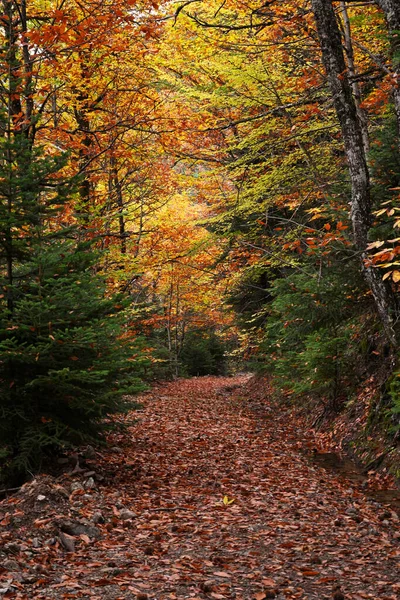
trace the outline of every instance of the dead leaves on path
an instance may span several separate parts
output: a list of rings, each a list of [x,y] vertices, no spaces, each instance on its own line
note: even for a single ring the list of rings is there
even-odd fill
[[[37,599],[80,598],[109,600],[130,599],[145,600],[210,599],[261,600],[265,598],[322,600],[332,599],[334,586],[340,585],[347,600],[394,600],[398,599],[399,523],[397,514],[369,501],[358,486],[338,479],[307,460],[299,451],[303,436],[296,422],[264,405],[258,411],[250,410],[245,387],[246,377],[238,378],[197,378],[158,386],[143,396],[144,410],[138,416],[140,421],[125,434],[112,436],[111,449],[88,461],[80,472],[38,478],[34,493],[23,492],[0,503],[0,539],[2,543],[0,582],[3,598]],[[96,485],[85,485],[90,476]]]

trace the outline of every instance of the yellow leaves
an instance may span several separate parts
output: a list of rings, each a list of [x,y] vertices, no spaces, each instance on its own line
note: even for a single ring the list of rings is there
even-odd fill
[[[396,283],[400,281],[400,271],[397,270],[392,273],[392,278],[395,283]]]
[[[223,504],[226,506],[228,506],[234,503],[235,501],[234,499],[230,499],[226,494],[223,499]]]
[[[371,250],[376,248],[380,248],[381,246],[385,244],[385,241],[376,241],[371,243],[367,246],[367,250]]]
[[[398,283],[400,280],[400,271],[398,270],[394,270],[396,271],[388,271],[387,274],[386,272],[382,278],[383,280],[392,279],[394,283]]]

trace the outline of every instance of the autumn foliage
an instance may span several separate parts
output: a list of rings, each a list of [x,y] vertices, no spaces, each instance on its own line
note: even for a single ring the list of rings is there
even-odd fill
[[[138,375],[146,379],[222,371],[246,359],[245,367],[270,371],[283,395],[295,398],[305,393],[320,397],[327,413],[340,410],[364,378],[376,375],[376,383],[389,390],[384,425],[398,431],[397,361],[399,260],[399,124],[400,120],[398,10],[395,0],[378,0],[365,6],[357,3],[285,0],[250,4],[238,0],[177,2],[70,0],[2,2],[0,7],[1,69],[0,293],[3,353],[1,383],[7,397],[21,397],[10,361],[10,343],[24,364],[43,356],[29,336],[19,337],[22,328],[46,329],[46,353],[56,339],[56,326],[73,331],[49,279],[65,278],[65,306],[79,305],[78,284],[88,301],[81,345],[91,354],[98,302],[121,319],[110,335],[114,344],[126,344],[133,383]],[[21,312],[34,288],[37,315],[25,322]],[[129,377],[129,370],[121,365],[107,382],[110,394],[123,387],[117,371]],[[72,352],[63,354],[59,372],[73,373]],[[52,416],[39,412],[39,422],[47,427]],[[84,386],[93,366],[89,360],[80,387]],[[8,410],[2,410],[6,430],[11,425]],[[47,303],[54,304],[54,318],[49,315]],[[50,365],[39,376],[50,377]]]

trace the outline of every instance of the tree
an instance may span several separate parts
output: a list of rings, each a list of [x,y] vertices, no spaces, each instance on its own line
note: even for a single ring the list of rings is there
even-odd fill
[[[399,150],[400,148],[400,6],[397,0],[376,0],[377,4],[381,7],[386,19],[391,46],[393,77],[392,92],[397,120],[399,140]]]
[[[375,299],[378,312],[384,325],[387,337],[391,344],[395,345],[395,334],[393,328],[393,310],[395,306],[379,272],[371,264],[367,253],[368,241],[368,233],[371,223],[370,177],[366,158],[361,125],[348,77],[337,20],[332,3],[321,0],[311,0],[316,21],[321,48],[323,60],[342,133],[350,174],[352,189],[352,196],[350,216],[352,224],[355,245],[360,253],[362,270]]]
[[[84,240],[73,218],[66,218],[70,206],[76,199],[80,183],[79,178],[71,177],[67,169],[68,153],[36,143],[40,114],[36,110],[31,55],[26,53],[27,20],[25,3],[4,2],[1,64],[2,82],[0,125],[0,255],[2,260],[0,270],[0,432],[1,476],[20,480],[39,466],[44,455],[53,453],[72,444],[97,439],[107,425],[106,417],[128,406],[123,396],[143,388],[139,380],[141,362],[140,341],[122,329],[124,298],[106,294],[105,282],[93,271],[98,259],[89,236]]]

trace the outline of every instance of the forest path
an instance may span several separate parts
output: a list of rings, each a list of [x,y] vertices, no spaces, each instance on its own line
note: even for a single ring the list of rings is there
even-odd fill
[[[304,442],[296,425],[269,407],[249,403],[245,393],[246,375],[234,378],[206,377],[168,383],[143,395],[144,408],[137,415],[138,421],[124,436],[114,434],[113,448],[98,455],[95,468],[106,477],[98,486],[75,489],[61,507],[50,503],[36,521],[36,534],[23,524],[13,537],[20,537],[20,552],[14,557],[25,575],[2,597],[47,599],[82,598],[103,600],[132,599],[212,599],[261,600],[265,598],[322,600],[332,598],[332,588],[339,583],[346,599],[397,600],[400,594],[400,529],[398,517],[364,496],[361,489],[340,479],[309,461],[300,448]],[[71,538],[63,534],[49,542],[40,541],[62,521],[61,516],[89,524],[86,532],[73,531]],[[96,525],[102,537],[92,536],[90,523],[94,516],[104,522]],[[63,535],[64,543],[73,542],[75,551],[67,553],[60,540]],[[22,512],[27,504],[10,503],[9,508]],[[36,488],[31,523],[38,504]],[[11,576],[0,571],[2,582]],[[28,579],[27,572],[40,574]],[[70,477],[87,477],[78,473]],[[4,517],[4,500],[0,507]],[[25,551],[25,566],[21,563]]]

